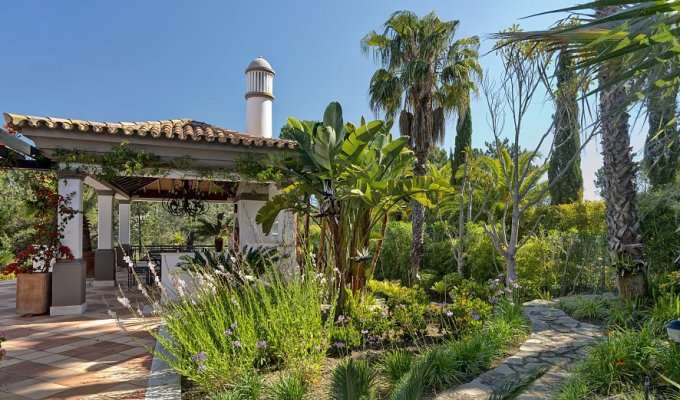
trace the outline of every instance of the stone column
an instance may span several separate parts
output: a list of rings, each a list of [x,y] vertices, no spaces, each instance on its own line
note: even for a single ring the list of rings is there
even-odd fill
[[[113,287],[115,284],[115,255],[113,247],[113,207],[114,191],[97,191],[98,215],[98,245],[95,254],[95,274],[94,287]]]
[[[131,208],[132,200],[119,200],[119,218],[118,225],[119,223],[118,240],[118,244],[116,247],[116,258],[118,267],[127,267],[124,262],[123,259],[124,254],[131,255],[130,226]]]
[[[50,310],[50,315],[68,315],[84,313],[87,307],[86,298],[86,268],[83,256],[83,177],[74,175],[58,175],[58,194],[69,200],[67,205],[77,212],[74,217],[67,223],[62,232],[63,236],[61,244],[69,248],[74,257],[74,260],[57,260],[53,268],[52,285],[52,304]]]

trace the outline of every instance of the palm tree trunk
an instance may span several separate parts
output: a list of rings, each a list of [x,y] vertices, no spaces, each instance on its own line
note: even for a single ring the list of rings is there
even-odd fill
[[[602,124],[602,145],[606,218],[610,251],[614,265],[617,269],[620,295],[622,299],[642,297],[646,295],[646,282],[644,272],[643,242],[639,227],[640,223],[638,214],[635,183],[636,169],[630,145],[629,124],[629,116],[626,110],[627,93],[623,83],[607,86],[616,72],[625,70],[620,60],[614,59],[602,65],[599,74],[599,84],[602,89],[600,97],[600,109]],[[617,12],[618,6],[602,7],[596,11],[599,18]]]
[[[413,201],[411,218],[412,222],[412,242],[410,256],[411,263],[410,280],[409,285],[417,283],[418,273],[421,267],[424,253],[424,229],[425,207],[417,201]],[[414,176],[425,176],[427,171],[426,162],[426,158],[427,150],[423,151],[418,148],[416,155],[417,160],[414,166]]]

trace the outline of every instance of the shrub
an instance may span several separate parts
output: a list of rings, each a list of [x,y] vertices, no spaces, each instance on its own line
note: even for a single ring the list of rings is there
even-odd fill
[[[354,360],[350,358],[336,367],[331,376],[331,385],[329,391],[329,400],[371,400],[376,399],[375,385],[376,381],[376,374],[374,370],[367,361],[361,360]]]
[[[396,384],[402,377],[408,373],[412,366],[413,362],[413,355],[406,351],[399,349],[385,353],[381,361],[382,366],[382,370],[388,381],[392,384]]]
[[[466,254],[466,267],[470,272],[470,276],[477,281],[482,282],[494,277],[501,271],[505,269],[503,267],[504,263],[502,258],[495,249],[488,236],[480,224],[471,223],[467,225]]]
[[[437,346],[428,349],[422,356],[422,362],[426,365],[424,377],[424,383],[427,388],[436,392],[460,382],[463,376],[461,369],[450,348],[443,346]]]
[[[231,385],[250,374],[253,368],[269,365],[276,365],[312,373],[318,370],[328,348],[330,325],[333,321],[324,317],[322,310],[325,288],[321,280],[317,279],[314,273],[307,273],[284,280],[274,266],[268,266],[264,275],[259,278],[244,278],[245,284],[219,269],[190,274],[194,283],[189,291],[187,283],[177,279],[174,291],[180,295],[176,300],[170,300],[165,288],[161,288],[161,297],[166,300],[162,306],[147,292],[148,302],[154,306],[153,317],[164,319],[166,334],[149,331],[169,354],[155,354],[173,368],[205,389],[212,390]],[[142,312],[135,309],[123,296],[120,300],[135,314]],[[149,329],[154,325],[149,323]]]
[[[411,232],[411,224],[403,221],[389,221],[387,227],[382,250],[375,274],[375,279],[388,280],[398,280],[404,283],[409,281],[410,254]]]
[[[567,381],[559,390],[556,397],[556,400],[581,400],[587,398],[590,393],[590,390],[587,383],[582,380],[578,377],[573,377]]]
[[[600,393],[609,395],[624,390],[629,387],[640,385],[645,376],[652,376],[655,368],[656,357],[660,355],[659,340],[655,338],[652,329],[645,325],[640,331],[630,330],[611,331],[606,341],[593,347],[591,351],[583,361],[578,370],[578,375],[588,387]]]
[[[461,340],[452,342],[447,345],[452,362],[456,365],[460,375],[460,379],[463,379],[475,376],[489,368],[492,358],[494,354],[493,347],[496,343],[487,342],[487,338],[478,335],[474,335]]]
[[[305,400],[309,399],[309,387],[299,374],[286,373],[279,377],[279,378],[276,382],[272,384],[269,390],[270,399],[275,400]]]
[[[259,400],[263,398],[264,386],[260,377],[256,371],[249,371],[244,374],[241,377],[233,387],[232,391],[239,400]]]
[[[584,297],[579,295],[578,297],[569,299],[561,299],[558,304],[558,307],[562,309],[571,316],[576,319],[600,320],[604,320],[608,314],[607,310],[611,304],[600,297],[594,296]]]
[[[452,246],[448,239],[443,241],[436,241],[426,240],[424,249],[423,266],[424,269],[435,271],[439,276],[456,271],[457,265]]]
[[[330,341],[332,344],[332,349],[337,351],[340,354],[345,354],[346,351],[357,348],[361,345],[362,337],[354,322],[351,318],[342,317],[342,320],[338,320],[331,329]]]
[[[429,269],[424,269],[419,272],[420,277],[419,286],[423,287],[427,291],[431,294],[432,292],[430,288],[434,285],[439,281],[441,275],[436,271]]]
[[[671,321],[680,318],[680,295],[676,295],[672,293],[668,293],[661,296],[656,299],[650,313],[649,320],[648,320],[655,334],[659,336],[665,336],[666,332],[665,325]]]

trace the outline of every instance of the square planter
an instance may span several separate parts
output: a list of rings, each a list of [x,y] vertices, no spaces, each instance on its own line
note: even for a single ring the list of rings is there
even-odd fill
[[[35,315],[44,314],[49,311],[51,303],[52,277],[52,273],[23,273],[17,275],[16,290],[16,313],[21,315],[30,314]]]
[[[85,312],[86,308],[86,264],[81,258],[74,260],[60,260],[55,263],[52,274],[52,304],[50,310],[50,315],[66,315],[81,314]]]

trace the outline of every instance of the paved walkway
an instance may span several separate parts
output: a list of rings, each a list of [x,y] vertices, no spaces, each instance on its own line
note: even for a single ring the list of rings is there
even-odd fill
[[[569,377],[569,369],[588,352],[585,347],[594,343],[603,332],[599,327],[572,319],[561,310],[553,307],[554,303],[550,301],[535,300],[524,304],[524,312],[532,324],[532,334],[514,355],[507,358],[496,368],[481,375],[471,382],[441,393],[435,399],[440,400],[476,400],[487,399],[498,385],[520,375],[525,375],[543,369],[547,369],[547,373],[531,384],[516,400],[544,400],[552,399],[560,384]]]
[[[15,281],[0,282],[0,330],[5,332],[7,341],[2,344],[8,353],[0,363],[0,399],[6,400],[47,399],[144,399],[152,357],[142,345],[154,345],[154,340],[130,319],[126,326],[131,333],[124,333],[107,313],[110,308],[122,317],[130,317],[116,299],[118,292],[112,288],[87,288],[88,311],[83,315],[54,317],[46,316],[23,317],[15,315]],[[130,293],[126,293],[134,304],[136,298]]]

